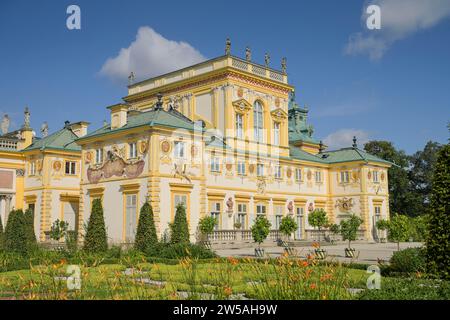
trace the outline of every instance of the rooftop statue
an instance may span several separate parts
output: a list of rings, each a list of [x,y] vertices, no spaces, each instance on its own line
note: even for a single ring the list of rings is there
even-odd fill
[[[8,114],[5,114],[3,117],[1,124],[1,127],[2,135],[4,135],[8,133],[10,124],[10,120]]]

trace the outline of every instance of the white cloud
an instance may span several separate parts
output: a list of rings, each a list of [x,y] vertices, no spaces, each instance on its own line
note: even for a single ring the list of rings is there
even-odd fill
[[[188,43],[181,41],[179,42],[167,39],[148,26],[144,26],[139,28],[135,39],[128,48],[122,48],[116,57],[108,59],[101,68],[100,74],[121,82],[126,81],[131,71],[135,73],[136,79],[141,80],[159,75],[189,66],[200,62],[206,60],[202,54]]]
[[[446,0],[374,0],[369,3],[380,6],[381,12],[381,29],[373,31],[369,30],[352,34],[344,50],[346,54],[354,55],[361,54],[368,54],[371,60],[376,60],[380,59],[392,44],[409,36],[421,30],[431,28],[444,19],[450,17],[450,1]],[[366,26],[367,15],[365,11],[366,6],[365,4],[361,19],[364,27]]]
[[[352,146],[353,142],[352,140],[354,136],[357,138],[357,143],[359,148],[362,148],[364,144],[369,141],[369,133],[363,130],[355,129],[342,129],[330,134],[323,139],[323,143],[328,146],[328,150],[333,150],[341,148],[350,147]]]

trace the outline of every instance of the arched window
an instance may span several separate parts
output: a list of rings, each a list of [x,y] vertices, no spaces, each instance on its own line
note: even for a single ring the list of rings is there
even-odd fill
[[[259,142],[263,142],[263,109],[262,105],[260,101],[255,101],[254,106],[254,137],[255,141]]]

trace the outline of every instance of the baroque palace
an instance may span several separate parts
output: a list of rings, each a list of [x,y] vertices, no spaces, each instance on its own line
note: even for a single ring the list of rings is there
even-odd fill
[[[308,223],[307,215],[316,208],[325,208],[331,222],[337,223],[354,213],[364,220],[358,238],[371,241],[377,240],[376,219],[389,218],[387,170],[392,164],[359,149],[355,138],[353,146],[329,152],[322,143],[314,138],[312,126],[307,124],[308,109],[295,103],[294,88],[288,83],[285,58],[280,71],[270,68],[268,55],[264,65],[253,63],[248,47],[245,59],[232,56],[227,42],[226,55],[147,80],[135,83],[133,73],[129,77],[128,95],[119,103],[108,107],[112,121],[88,134],[88,122],[66,122],[59,131],[49,134],[46,124],[41,127],[41,137],[37,137],[30,125],[30,112],[26,108],[23,127],[9,133],[9,117],[4,115],[0,140],[0,215],[5,226],[10,210],[33,208],[35,216],[35,233],[40,242],[48,241],[51,224],[58,219],[67,221],[70,228],[82,234],[89,218],[92,200],[102,198],[108,236],[111,243],[130,243],[134,240],[140,207],[146,200],[152,205],[158,232],[162,238],[168,233],[168,225],[173,220],[176,204],[185,203],[192,241],[196,240],[198,219],[206,215],[217,217],[219,221],[212,238],[218,242],[251,242],[250,228],[257,215],[266,215],[271,222],[274,235],[283,216],[292,215],[298,223],[298,229],[293,236],[295,240],[314,239],[314,230]]]

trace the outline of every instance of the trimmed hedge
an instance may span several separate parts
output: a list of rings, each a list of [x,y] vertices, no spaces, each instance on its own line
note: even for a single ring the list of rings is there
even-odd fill
[[[425,249],[421,248],[408,248],[400,251],[394,252],[390,260],[390,264],[389,269],[394,272],[403,273],[415,273],[419,272],[421,273],[425,272],[426,268],[426,264]]]
[[[105,224],[103,212],[102,204],[100,199],[94,199],[92,206],[92,211],[89,220],[83,250],[90,253],[101,253],[106,252],[108,248],[107,241],[107,237]]]

